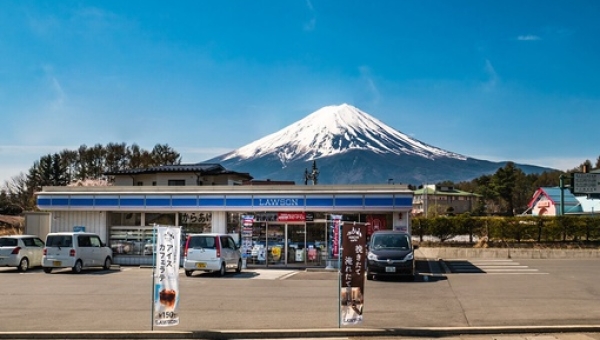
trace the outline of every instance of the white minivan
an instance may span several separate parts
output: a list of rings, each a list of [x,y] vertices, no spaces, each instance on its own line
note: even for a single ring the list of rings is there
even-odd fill
[[[202,234],[189,234],[186,240],[183,265],[186,276],[191,276],[194,271],[216,272],[223,277],[228,269],[234,269],[239,273],[242,269],[242,263],[240,249],[231,236],[226,234],[208,233]]]
[[[46,238],[46,244],[43,251],[42,262],[43,271],[50,274],[54,268],[71,268],[74,273],[81,273],[83,268],[94,267],[102,267],[107,270],[111,268],[113,255],[111,248],[105,245],[97,234],[84,232],[60,232],[56,233],[49,233]]]

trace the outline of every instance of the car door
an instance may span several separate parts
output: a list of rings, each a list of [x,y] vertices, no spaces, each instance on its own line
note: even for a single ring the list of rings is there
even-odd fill
[[[32,261],[32,266],[41,266],[41,263],[43,254],[43,250],[45,246],[45,243],[39,238],[33,238],[33,243],[35,244],[34,257],[34,261]]]
[[[105,253],[100,239],[99,236],[95,235],[91,235],[89,239],[90,239],[91,253],[92,261],[94,266],[99,266],[103,265],[105,258]]]
[[[232,258],[232,254],[230,246],[229,237],[224,235],[223,234],[220,238],[221,248],[222,246],[221,253],[223,258],[228,268],[231,267]]]
[[[41,265],[42,249],[43,251],[44,244],[39,238],[31,237],[27,237],[22,239],[24,247],[24,255],[26,255],[29,260],[29,265],[32,267]]]
[[[77,235],[78,246],[77,249],[78,255],[82,262],[84,267],[92,266],[94,265],[93,254],[93,248],[91,245],[90,235]]]

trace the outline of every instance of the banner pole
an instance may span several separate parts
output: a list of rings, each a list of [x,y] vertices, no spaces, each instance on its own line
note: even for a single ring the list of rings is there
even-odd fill
[[[153,332],[154,328],[154,314],[155,304],[156,286],[154,281],[155,277],[155,267],[156,253],[155,249],[156,245],[156,242],[157,226],[155,222],[153,225],[152,245],[153,249],[152,254],[152,275],[151,279],[152,285],[152,295],[151,302],[152,300],[151,311],[151,329]]]
[[[338,235],[338,243],[339,247],[338,254],[338,306],[338,328],[341,328],[341,310],[342,302],[341,298],[342,278],[341,264],[342,250],[343,249],[342,242],[342,225],[343,223],[340,217],[340,221],[338,222],[338,226],[337,226],[339,230]]]

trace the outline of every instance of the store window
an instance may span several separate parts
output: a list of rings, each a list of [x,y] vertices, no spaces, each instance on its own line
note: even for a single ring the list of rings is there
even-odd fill
[[[148,226],[153,226],[154,224],[159,225],[168,225],[172,226],[176,225],[175,217],[175,213],[146,213],[145,216],[145,225]]]
[[[175,217],[175,213],[144,213],[125,212],[121,213],[110,213],[110,223],[109,244],[115,255],[129,255],[150,256],[155,253],[155,248],[153,230],[154,224],[163,225],[176,225]],[[141,224],[143,220],[145,225]]]
[[[110,213],[110,221],[112,226],[141,226],[141,219],[142,213],[124,212],[126,213]]]
[[[210,233],[212,230],[212,214],[209,212],[185,212],[183,213],[179,213],[179,223],[182,228],[182,230],[185,234],[196,233]]]

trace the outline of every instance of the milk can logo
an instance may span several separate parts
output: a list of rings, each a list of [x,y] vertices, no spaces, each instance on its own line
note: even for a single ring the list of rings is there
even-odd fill
[[[360,229],[356,227],[352,227],[348,232],[346,236],[348,240],[352,243],[355,243],[359,241],[362,236],[362,233]]]

